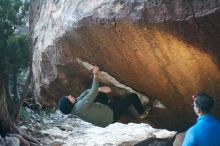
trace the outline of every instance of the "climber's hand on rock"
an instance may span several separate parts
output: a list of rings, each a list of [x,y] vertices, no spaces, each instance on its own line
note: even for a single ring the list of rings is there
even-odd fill
[[[99,71],[99,67],[97,66],[96,65],[93,69],[93,73],[96,77],[98,75]]]

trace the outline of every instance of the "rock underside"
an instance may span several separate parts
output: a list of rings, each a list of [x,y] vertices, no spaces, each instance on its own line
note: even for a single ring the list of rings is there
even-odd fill
[[[115,96],[123,94],[129,91],[141,93],[142,101],[147,101],[148,105],[153,106],[146,121],[155,127],[164,128],[175,130],[184,130],[190,126],[194,120],[195,116],[191,107],[191,95],[201,92],[206,92],[215,98],[216,102],[214,112],[218,116],[220,116],[220,53],[219,49],[220,45],[220,0],[214,0],[205,1],[197,0],[141,0],[137,1],[129,0],[78,0],[72,1],[58,0],[60,1],[50,0],[46,1],[40,0],[36,0],[31,2],[31,34],[33,50],[33,69],[35,85],[35,94],[43,104],[48,106],[55,105],[61,95],[65,95],[72,94],[76,96],[80,94],[85,89],[90,87],[92,77],[91,74],[91,69],[93,65],[99,66],[103,72],[102,84],[106,84],[115,88]]]

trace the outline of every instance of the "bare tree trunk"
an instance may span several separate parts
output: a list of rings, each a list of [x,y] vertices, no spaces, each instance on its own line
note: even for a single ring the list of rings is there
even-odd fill
[[[10,89],[10,79],[8,75],[4,74],[2,76],[3,86],[5,90],[5,95],[7,106],[7,107],[9,114],[13,113],[13,104],[14,106],[13,101]]]
[[[40,143],[27,135],[20,130],[15,124],[14,120],[11,120],[7,107],[6,96],[6,88],[4,82],[4,78],[3,78],[0,73],[0,133],[2,137],[5,137],[6,135],[6,133],[15,133],[19,139],[20,141],[20,145],[30,145],[30,144],[34,146],[40,145]],[[30,75],[28,75],[28,80],[30,80],[31,79],[31,73],[29,73]],[[28,83],[26,82],[27,85],[26,85],[25,89],[28,89]],[[20,103],[19,101],[20,105],[19,108],[21,105],[21,101]],[[26,95],[28,94],[23,94]],[[22,100],[24,100],[23,98]]]
[[[6,99],[6,90],[4,82],[5,82],[3,77],[0,73],[0,128],[1,134],[4,138],[5,134],[6,133],[10,131],[11,122],[10,117],[8,111]]]
[[[25,84],[22,90],[21,97],[18,103],[19,104],[16,104],[15,108],[14,119],[16,120],[18,118],[20,109],[23,103],[26,98],[28,91],[29,86],[31,82],[32,76],[32,69],[30,69],[30,70],[27,77]]]
[[[4,83],[4,85],[6,89],[6,96],[11,98],[11,94],[10,85],[10,77],[8,75],[4,75],[3,77]]]
[[[11,118],[13,121],[16,120],[16,116],[18,116],[15,114],[19,113],[20,109],[20,107],[18,107],[19,102],[20,98],[20,95],[18,91],[18,88],[17,75],[15,72],[12,77],[13,88],[12,92],[13,91],[14,96],[12,102],[13,100],[12,106],[13,104],[13,111],[10,116],[11,116]]]
[[[13,91],[14,96],[13,100],[14,102],[18,102],[20,98],[20,95],[18,91],[18,84],[17,79],[17,75],[15,72],[12,77],[13,88],[12,92]]]

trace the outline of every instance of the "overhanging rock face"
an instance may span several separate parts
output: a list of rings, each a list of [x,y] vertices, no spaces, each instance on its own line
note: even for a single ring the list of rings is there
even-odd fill
[[[215,113],[220,117],[220,96],[220,29],[220,1],[212,0],[207,1],[195,0],[180,0],[176,1],[170,0],[141,0],[137,1],[127,0],[79,0],[69,1],[61,0],[57,1],[53,0],[44,1],[39,0],[31,2],[31,27],[33,50],[33,69],[34,75],[36,96],[41,97],[41,101],[46,104],[51,105],[55,104],[61,95],[70,94],[79,95],[91,82],[91,73],[76,60],[81,60],[90,64],[99,66],[103,71],[107,72],[120,82],[149,97],[152,104],[156,100],[161,102],[166,108],[160,108],[154,107],[151,111],[148,121],[152,126],[176,130],[184,130],[192,124],[194,115],[191,106],[191,95],[200,92],[206,92],[215,97],[216,103]]]

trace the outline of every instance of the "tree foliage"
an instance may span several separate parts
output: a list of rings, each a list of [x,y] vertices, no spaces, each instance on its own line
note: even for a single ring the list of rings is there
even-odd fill
[[[8,39],[8,43],[6,47],[5,46],[4,62],[5,66],[3,67],[4,69],[4,73],[9,74],[15,74],[19,73],[23,70],[30,66],[30,63],[29,58],[30,60],[29,53],[28,36],[24,34],[19,34],[21,35],[14,35]]]
[[[20,0],[0,0],[0,31],[1,39],[6,42],[8,38],[9,37],[13,34],[15,30],[18,26],[22,26],[26,21],[27,15],[28,4],[26,3],[24,3]]]
[[[23,35],[19,37],[14,35],[14,33],[17,27],[20,26],[24,25],[26,23],[28,8],[28,4],[24,3],[20,0],[0,0],[0,73],[5,74],[6,74],[10,73],[13,69],[12,70],[13,66],[15,70],[19,70],[19,62],[15,63],[13,63],[17,60],[22,62],[20,63],[24,65],[24,59],[22,60],[20,56],[22,52],[20,52],[28,48],[24,45],[27,41],[27,36],[26,39],[24,35]],[[24,57],[26,57],[26,53],[23,52]],[[16,52],[20,54],[17,56]]]
[[[19,33],[17,28],[23,26],[27,21],[27,15],[29,6],[28,3],[22,2],[25,0],[0,0],[0,134],[4,137],[8,133],[13,133],[20,134],[19,139],[21,138],[20,145],[30,145],[31,142],[34,145],[39,145],[38,142],[34,141],[17,127],[15,121],[18,117],[21,106],[27,94],[28,88],[30,84],[32,74],[30,64],[31,64],[29,55],[31,55],[28,43],[28,35],[23,34]],[[25,83],[22,88],[22,95],[21,97],[18,91],[18,74],[29,67],[29,72]],[[11,89],[13,93],[13,97],[10,93]],[[10,89],[10,83],[13,86]]]
[[[10,127],[10,121],[14,121],[19,110],[21,103],[24,99],[19,96],[17,85],[18,85],[17,79],[18,75],[21,71],[30,67],[30,59],[29,55],[31,55],[29,47],[28,34],[21,34],[18,30],[18,28],[24,26],[27,22],[28,7],[28,3],[21,0],[0,0],[0,107],[2,107],[0,110],[0,125],[3,125],[3,128],[7,123]],[[10,95],[12,90],[13,96]],[[10,117],[11,119],[7,118],[6,117]],[[10,89],[10,84],[12,86]]]

